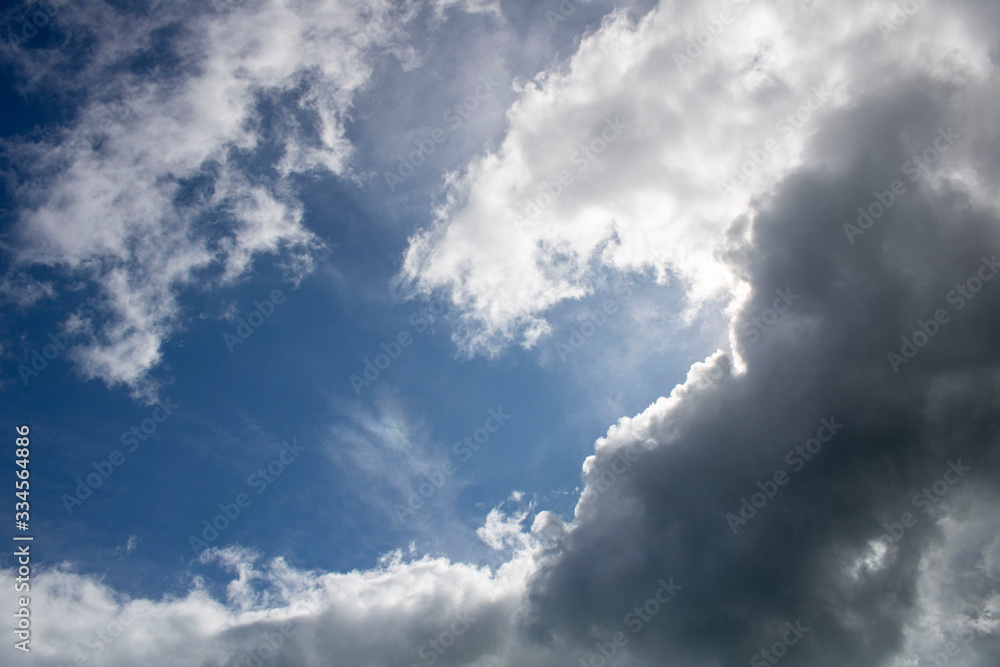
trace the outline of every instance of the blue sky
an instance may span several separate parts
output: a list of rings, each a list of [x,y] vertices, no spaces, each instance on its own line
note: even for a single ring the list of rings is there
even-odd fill
[[[357,149],[352,170],[366,179],[359,183],[328,173],[297,175],[286,182],[303,208],[301,225],[319,239],[312,270],[302,276],[288,269],[280,252],[260,254],[234,284],[207,291],[196,283],[178,289],[178,326],[163,345],[160,360],[145,376],[158,387],[146,397],[96,379],[85,380],[64,350],[37,375],[20,372],[74,313],[84,314],[86,298],[101,299],[98,289],[56,270],[32,273],[52,291],[29,307],[12,307],[5,323],[10,342],[5,348],[7,414],[19,414],[51,448],[38,463],[38,516],[43,517],[47,560],[70,560],[128,590],[166,592],[178,585],[172,570],[194,559],[188,540],[244,484],[249,473],[276,456],[282,441],[295,439],[309,452],[212,546],[243,544],[310,569],[344,570],[372,567],[382,553],[413,542],[421,552],[483,561],[491,556],[474,532],[490,509],[520,490],[540,508],[570,516],[579,490],[579,466],[593,440],[620,414],[637,413],[655,399],[663,376],[645,377],[626,359],[615,392],[594,391],[576,380],[609,350],[624,353],[623,331],[649,300],[670,298],[670,287],[651,284],[650,275],[619,273],[604,276],[604,289],[556,309],[555,336],[531,350],[516,347],[493,358],[469,357],[454,348],[449,306],[439,298],[404,299],[392,287],[409,234],[429,224],[445,173],[498,140],[515,72],[530,65],[508,37],[491,36],[501,51],[479,44],[470,63],[453,58],[471,48],[469,34],[488,33],[495,19],[449,11],[439,23],[426,16],[411,40],[423,60],[414,71],[387,57],[355,101],[344,135]],[[353,469],[337,441],[340,432],[358,433],[368,446],[386,447],[377,437],[398,438],[415,451],[390,464],[405,478],[407,465],[449,459],[463,463],[436,503],[402,525],[395,513],[360,496],[359,489],[376,481]],[[22,137],[35,123],[53,131],[82,112],[69,100],[56,104],[37,93],[11,96],[24,107],[5,118],[7,137]],[[622,304],[577,353],[560,355],[555,346],[572,336],[574,319],[601,306],[608,297]],[[466,463],[454,453],[452,444],[473,431],[497,407],[514,415],[482,450]],[[359,389],[349,380],[403,331],[414,341],[371,384]],[[279,133],[295,122],[312,123],[307,113],[276,109],[295,94],[288,91],[256,102],[263,126]],[[433,162],[418,165],[412,177],[390,189],[384,173],[398,170],[398,155],[409,154],[440,128]],[[120,443],[121,435],[153,414],[153,399],[180,405],[134,453]],[[277,289],[284,299],[245,342],[227,345],[224,336]],[[262,148],[231,154],[252,177],[274,178],[275,142],[265,133]],[[64,497],[86,495],[77,485],[116,449],[127,461],[80,506]],[[164,46],[133,58],[130,71],[171,70],[170,28],[162,28]],[[210,163],[178,182],[174,203],[188,206],[210,186]],[[558,57],[561,26],[526,22],[519,29],[538,36],[546,57]],[[664,348],[640,352],[642,359],[673,367],[670,382],[682,378],[688,359]],[[28,59],[47,43],[45,30],[19,54]],[[405,502],[404,488],[388,488],[386,501]],[[17,89],[16,67],[8,64],[9,89]],[[133,535],[135,547],[124,557],[120,552]],[[369,433],[361,424],[376,425],[386,433]]]
[[[901,370],[884,361],[958,282],[966,283],[997,249],[996,154],[996,7],[971,0],[948,5],[851,2],[835,7],[803,1],[603,2],[229,0],[213,3],[54,1],[3,6],[0,228],[0,395],[5,479],[14,480],[14,428],[31,428],[32,654],[2,645],[3,664],[244,665],[267,633],[288,635],[264,662],[280,665],[328,664],[329,655],[370,665],[598,664],[728,664],[782,651],[790,665],[862,664],[921,667],[950,636],[969,636],[952,665],[996,664],[1000,535],[996,521],[996,298],[988,289]],[[782,455],[814,434],[820,419],[840,419],[844,432],[735,531],[730,517],[781,465]],[[903,543],[883,536],[917,491],[958,459],[975,462]],[[857,214],[919,154],[931,166],[860,240],[848,230]],[[479,619],[449,650],[427,649],[465,612]],[[785,622],[811,622],[814,640],[777,648]],[[92,639],[143,604],[149,610],[116,641]],[[659,599],[634,634],[628,611]],[[13,526],[15,501],[3,502],[0,519]],[[929,149],[948,127],[949,147]],[[3,591],[17,565],[7,556]]]

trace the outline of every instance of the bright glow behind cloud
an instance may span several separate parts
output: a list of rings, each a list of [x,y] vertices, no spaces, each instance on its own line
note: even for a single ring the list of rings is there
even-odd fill
[[[635,25],[622,13],[613,13],[565,64],[522,84],[519,99],[508,112],[509,127],[502,145],[451,177],[452,188],[433,225],[412,236],[399,279],[415,294],[446,292],[463,319],[455,338],[465,352],[494,354],[512,341],[529,346],[549,330],[545,312],[560,302],[589,295],[599,271],[656,269],[662,282],[675,274],[687,288],[688,318],[712,299],[740,298],[744,291],[723,258],[752,197],[765,195],[784,177],[800,166],[810,138],[823,119],[887,82],[881,72],[944,75],[938,63],[946,54],[963,77],[982,78],[991,68],[985,41],[974,34],[978,26],[957,21],[946,8],[928,4],[906,27],[909,33],[883,40],[878,20],[892,13],[893,3],[839,3],[835,6],[790,1],[740,2],[663,3]],[[620,126],[620,135],[610,140],[605,128]]]

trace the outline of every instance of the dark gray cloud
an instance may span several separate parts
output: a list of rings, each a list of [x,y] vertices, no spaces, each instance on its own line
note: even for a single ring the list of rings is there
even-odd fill
[[[890,664],[914,646],[906,636],[936,603],[921,594],[927,556],[944,540],[940,517],[961,522],[962,507],[994,512],[1000,471],[997,325],[1000,321],[1000,265],[990,269],[1000,253],[1000,215],[971,192],[959,169],[972,164],[986,183],[995,172],[996,109],[994,93],[947,79],[921,77],[900,81],[836,114],[814,138],[805,165],[757,200],[748,216],[753,241],[730,248],[730,261],[753,289],[734,325],[746,373],[729,374],[726,364],[700,388],[666,399],[610,437],[586,477],[592,491],[618,450],[634,452],[637,460],[601,493],[585,494],[564,550],[550,557],[534,581],[528,629],[537,642],[606,642],[632,608],[649,598],[659,578],[674,577],[684,590],[637,635],[627,631],[629,651],[655,665],[743,664],[782,637],[784,623],[799,619],[811,629],[781,660],[788,665]],[[843,228],[898,178],[907,189],[853,245]],[[972,549],[963,561],[945,565],[971,578],[967,609],[1000,582],[994,572],[976,570],[983,553]],[[918,181],[904,173],[905,165],[949,128],[962,135]],[[995,634],[977,636],[955,664],[994,665],[998,642]],[[816,434],[823,418],[844,425],[810,460],[786,453]],[[886,356],[920,331],[920,320],[934,335],[895,373]],[[879,558],[872,546],[908,511],[916,522]],[[744,523],[727,521],[754,492],[775,494]],[[944,487],[938,515],[922,514],[910,499],[930,487],[929,504]],[[956,287],[975,280],[980,270],[991,278],[970,301]],[[776,292],[789,289],[798,299],[779,315]],[[949,460],[970,468],[959,477],[949,469]],[[771,308],[765,331],[752,322]],[[977,547],[984,550],[995,536],[986,532]],[[935,312],[944,309],[948,320],[935,326]],[[779,470],[788,476],[782,487],[772,481]],[[946,474],[955,485],[931,485]]]

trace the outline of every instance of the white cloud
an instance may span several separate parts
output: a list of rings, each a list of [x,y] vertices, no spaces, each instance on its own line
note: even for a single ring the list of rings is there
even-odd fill
[[[1000,539],[1000,523],[997,519],[995,499],[970,493],[955,505],[962,510],[951,512],[938,520],[942,534],[941,539],[927,551],[920,563],[919,594],[923,603],[920,614],[912,622],[906,633],[905,655],[917,655],[925,662],[932,660],[932,654],[941,653],[948,642],[956,639],[960,652],[951,663],[960,666],[981,664],[969,640],[974,637],[1000,636],[1000,573],[989,568],[992,545]]]
[[[77,86],[88,95],[77,120],[60,134],[35,143],[24,141],[10,145],[32,175],[19,192],[22,206],[15,250],[21,268],[43,263],[94,280],[107,295],[113,316],[71,355],[84,378],[100,378],[112,386],[124,383],[135,393],[149,395],[153,390],[146,373],[162,359],[164,342],[182,325],[184,316],[178,297],[183,290],[198,285],[231,284],[250,272],[254,260],[264,254],[286,255],[286,261],[308,272],[311,255],[322,244],[302,223],[302,207],[281,180],[266,183],[245,173],[242,164],[265,141],[257,106],[263,99],[280,100],[294,122],[283,125],[273,142],[282,152],[277,166],[282,177],[321,169],[346,175],[353,150],[343,127],[356,92],[366,84],[373,70],[367,51],[374,46],[412,62],[413,52],[399,45],[413,10],[401,13],[389,2],[364,3],[345,0],[268,1],[224,4],[221,11],[187,15],[185,7],[163,6],[149,18],[130,18],[100,9],[104,23],[85,13],[61,12],[56,17],[71,34],[96,34],[95,56],[69,80],[58,74],[59,53],[36,49],[20,56],[38,91],[54,85]],[[179,21],[184,25],[174,49],[184,63],[184,73],[159,72],[157,76],[120,73],[124,67],[150,50],[154,32]],[[212,184],[198,195],[184,194],[184,181],[204,177]],[[42,285],[32,299],[46,295]]]
[[[791,134],[742,192],[724,200],[715,184],[776,130],[775,121],[802,103],[812,86],[831,82],[835,105],[851,105],[860,90],[888,85],[880,77],[949,65],[970,81],[982,76],[988,42],[967,39],[972,23],[959,24],[928,4],[911,25],[913,33],[872,53],[867,42],[879,38],[878,19],[891,3],[844,4],[803,19],[791,2],[755,3],[684,74],[672,58],[723,5],[708,3],[698,16],[678,8],[656,11],[636,27],[618,14],[584,43],[570,64],[526,86],[510,115],[511,129],[500,151],[475,162],[459,177],[435,228],[413,237],[403,274],[417,291],[447,290],[468,319],[462,342],[470,351],[489,350],[517,338],[530,345],[545,330],[544,313],[552,305],[587,293],[598,270],[655,268],[663,280],[675,273],[687,287],[692,307],[740,286],[720,256],[729,223],[745,213],[747,197],[764,192],[807,157],[808,127]],[[277,664],[420,664],[419,649],[465,612],[482,620],[452,649],[455,662],[483,665],[573,663],[576,645],[549,656],[518,627],[539,558],[522,527],[528,515],[492,510],[477,534],[494,549],[516,548],[498,571],[429,557],[405,562],[397,552],[367,572],[311,573],[239,548],[211,551],[200,560],[234,571],[225,604],[211,598],[198,580],[184,595],[137,606],[95,578],[60,569],[41,572],[33,580],[38,665],[70,663],[92,638],[136,614],[101,657],[106,665],[229,665],[286,621],[297,629],[276,658]],[[690,587],[690,614],[675,623],[743,631],[766,617],[726,619],[737,593],[757,603],[762,583],[745,575],[775,569],[756,552],[736,548],[711,495],[729,494],[730,474],[775,435],[796,432],[802,418],[789,408],[815,408],[820,389],[876,405],[883,393],[864,394],[847,382],[869,373],[836,373],[853,359],[843,350],[833,373],[818,377],[801,346],[790,346],[737,383],[716,359],[693,366],[686,382],[633,418],[623,418],[598,442],[583,471],[586,486],[570,531],[549,514],[535,517],[552,542],[569,544],[554,585],[555,616],[581,620],[580,636],[634,590],[639,569],[692,563],[706,575]],[[24,224],[34,253],[27,258],[97,272],[119,316],[87,357],[105,380],[138,383],[134,370],[153,365],[177,315],[176,288],[215,263],[222,281],[237,280],[256,254],[280,247],[309,245],[292,198],[241,179],[219,147],[254,140],[241,124],[252,115],[242,72],[224,69],[237,103],[220,95],[221,111],[199,111],[194,99],[172,103],[186,113],[204,113],[209,151],[184,136],[161,159],[194,172],[213,159],[221,166],[223,190],[209,199],[233,215],[234,230],[218,245],[191,242],[185,234],[196,224],[185,210],[171,212],[149,239],[140,214],[162,212],[170,199],[125,166],[161,173],[128,127],[115,128],[106,155],[88,153],[55,182],[56,193],[75,203],[81,220],[56,239],[61,200],[46,198]],[[932,545],[919,557],[919,601],[872,601],[882,615],[920,606],[924,618],[908,619],[911,636],[924,626],[974,618],[976,631],[996,633],[997,596],[972,597],[952,586],[962,575],[981,591],[997,577],[996,519],[994,501],[962,521],[950,515],[939,521],[945,540],[912,542]],[[347,459],[373,477],[396,454],[407,468],[384,474],[383,485],[401,491],[428,460],[404,414],[387,409],[340,431]],[[838,528],[827,544],[867,544],[878,523],[859,504],[862,487],[881,490],[893,480],[850,478],[850,494],[827,494],[818,476],[798,491],[810,502],[786,504],[787,512],[806,511],[813,531],[834,530],[813,520],[812,508],[838,508],[864,525],[845,539]],[[315,112],[329,139],[286,155],[288,169],[344,168],[336,116]],[[579,170],[552,205],[517,232],[511,217],[563,168]],[[630,127],[597,158],[575,164],[572,152],[618,115]],[[270,54],[248,70],[259,87],[279,87],[297,74],[282,52]],[[799,582],[824,599],[832,592],[808,560],[790,559],[775,588]],[[862,598],[844,601],[844,617],[858,636],[818,650],[852,650],[882,628],[861,624]],[[829,337],[872,326],[860,308],[855,322],[833,307],[825,321],[819,304],[814,315]],[[644,641],[701,641],[706,652],[718,650],[705,636],[656,630]],[[929,456],[931,442],[913,444],[910,414],[902,412],[909,457]],[[614,456],[634,451],[649,455],[644,466],[618,473]],[[889,399],[921,409],[919,381]],[[804,541],[768,541],[776,553],[806,553]],[[180,126],[181,111],[160,114],[146,129]],[[870,560],[871,579],[892,574],[884,552]],[[861,443],[854,456],[889,457],[892,449]],[[786,526],[777,505],[754,526]],[[120,179],[137,187],[123,205],[114,196]],[[991,413],[958,405],[953,412],[978,421]],[[852,425],[875,442],[886,430]],[[343,109],[322,94],[305,103]],[[901,273],[870,274],[902,285]],[[836,149],[823,156],[836,166]],[[139,267],[120,264],[135,256]],[[949,439],[927,429],[934,441]],[[12,584],[5,570],[0,587]]]
[[[218,566],[233,576],[225,585],[225,602],[212,597],[201,575],[191,576],[187,591],[157,599],[129,598],[94,576],[75,573],[65,565],[32,574],[33,654],[39,667],[70,664],[81,656],[104,667],[243,665],[249,652],[278,644],[273,664],[303,667],[329,664],[333,655],[337,664],[426,665],[438,638],[446,637],[448,659],[457,664],[500,666],[510,664],[550,667],[572,663],[594,652],[585,606],[563,610],[570,617],[582,612],[580,637],[556,636],[545,642],[534,641],[521,622],[532,613],[532,600],[546,565],[559,562],[598,532],[620,524],[629,529],[642,508],[624,500],[635,490],[634,480],[621,479],[613,493],[598,492],[597,459],[605,470],[616,454],[630,449],[664,453],[686,445],[675,437],[673,424],[687,422],[700,403],[719,387],[710,384],[712,365],[704,364],[692,371],[686,382],[636,416],[619,420],[595,445],[595,454],[584,466],[585,489],[572,526],[548,512],[536,513],[529,532],[524,524],[535,508],[532,503],[509,514],[498,507],[491,510],[476,534],[507,558],[496,568],[417,555],[412,544],[406,559],[400,549],[384,555],[373,569],[342,573],[295,569],[281,557],[264,562],[256,551],[239,546],[205,550],[198,559],[198,567]],[[954,632],[971,630],[978,636],[997,635],[1000,604],[995,573],[989,570],[992,545],[999,535],[993,500],[970,494],[974,509],[946,514],[937,519],[944,533],[928,550],[921,566],[921,612],[907,627],[908,646],[896,653],[894,665],[903,666],[914,652],[926,657]],[[611,553],[589,552],[594,568],[631,566],[634,532],[625,531]],[[969,644],[956,665],[978,665]],[[0,570],[0,586],[13,588],[14,570]],[[597,577],[577,582],[588,590],[608,585]],[[11,615],[15,598],[7,595],[0,603],[0,613]],[[15,660],[12,644],[0,645],[0,659]],[[461,619],[471,621],[461,636],[448,635]],[[521,504],[525,495],[514,491],[507,501]]]
[[[127,539],[126,544],[116,547],[114,551],[116,555],[130,555],[137,547],[139,540],[137,535],[130,535]]]
[[[941,63],[948,60],[965,77],[982,80],[990,72],[989,41],[974,36],[975,22],[958,19],[949,6],[926,4],[901,34],[883,41],[878,27],[880,18],[892,14],[893,2],[803,3],[794,0],[663,3],[635,24],[622,12],[611,14],[566,63],[522,84],[519,98],[508,112],[508,131],[501,145],[451,176],[449,196],[432,225],[412,236],[399,279],[414,294],[445,292],[464,318],[455,338],[465,352],[493,354],[514,341],[529,347],[549,331],[546,311],[561,302],[589,295],[600,271],[655,269],[661,282],[675,274],[687,289],[686,320],[712,298],[742,298],[744,288],[723,260],[730,225],[746,214],[751,197],[765,195],[782,178],[803,165],[810,138],[826,117],[886,83],[877,72],[892,72],[892,78],[923,72],[944,76]],[[735,172],[773,138],[751,177],[733,182]],[[704,31],[720,17],[721,35]],[[723,182],[730,182],[732,193],[719,192]],[[689,47],[689,40],[700,39],[708,45]],[[620,119],[621,135],[611,139]]]
[[[0,295],[5,301],[10,302],[22,307],[30,306],[41,300],[53,298],[56,294],[53,284],[48,281],[39,281],[24,273],[9,273],[2,278],[0,285]]]
[[[522,530],[522,526],[534,508],[534,503],[529,503],[527,507],[522,508],[508,515],[499,507],[493,508],[487,516],[485,524],[477,529],[477,534],[482,541],[495,551],[503,551],[507,549],[524,549],[531,545],[531,536]],[[510,500],[519,503],[524,496],[519,491],[511,495]]]
[[[207,551],[201,560],[205,564],[217,563],[237,576],[227,586],[228,603],[213,600],[197,577],[186,593],[157,600],[130,599],[93,577],[75,573],[63,567],[32,576],[32,664],[40,666],[70,665],[80,656],[105,667],[242,665],[247,653],[267,643],[266,636],[290,627],[275,656],[276,665],[326,665],[334,655],[338,664],[402,665],[425,662],[416,651],[451,628],[457,616],[473,620],[449,650],[454,656],[472,656],[467,664],[494,664],[516,648],[514,626],[532,564],[529,552],[522,552],[495,570],[426,557],[405,562],[399,552],[387,555],[375,569],[339,574],[297,570],[279,558],[260,564],[258,554],[239,548]],[[0,658],[8,665],[21,658],[10,642],[3,642]],[[12,571],[0,571],[2,585],[13,590]],[[13,614],[13,598],[7,595],[1,604],[6,615]]]

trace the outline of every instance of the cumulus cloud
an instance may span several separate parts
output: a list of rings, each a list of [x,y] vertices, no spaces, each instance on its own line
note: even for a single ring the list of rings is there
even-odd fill
[[[731,322],[733,349],[692,370],[686,383],[636,417],[618,421],[585,464],[586,486],[565,549],[543,566],[534,582],[531,634],[544,642],[606,641],[659,577],[673,576],[686,590],[656,621],[656,631],[636,635],[627,650],[641,659],[687,665],[744,663],[782,638],[783,624],[801,619],[810,633],[784,657],[785,664],[929,665],[957,632],[966,638],[951,665],[988,665],[996,659],[994,541],[997,503],[996,348],[987,341],[1000,305],[992,280],[1000,235],[1000,208],[980,184],[996,175],[996,73],[989,61],[992,43],[979,37],[982,23],[997,24],[996,9],[970,3],[940,15],[941,32],[921,23],[910,24],[926,56],[914,62],[879,56],[877,68],[846,70],[840,90],[849,97],[819,122],[792,170],[756,197],[730,223],[721,260],[750,288]],[[856,237],[850,228],[880,195],[888,207]],[[892,203],[883,193],[897,179],[907,188]],[[873,16],[870,40],[881,40],[876,12]],[[886,46],[912,55],[913,44]],[[785,303],[776,293],[790,289],[795,298]],[[927,321],[941,311],[939,327]]]
[[[208,566],[215,564],[236,575],[227,588],[227,600],[221,603],[208,594],[197,577],[183,594],[156,600],[124,597],[99,581],[63,568],[52,569],[32,581],[32,612],[36,619],[47,619],[35,632],[32,657],[38,667],[71,664],[133,665],[242,666],[262,662],[279,666],[363,663],[373,665],[426,664],[422,652],[446,658],[444,664],[471,664],[478,655],[509,651],[527,571],[525,558],[515,559],[495,571],[428,557],[405,561],[399,553],[388,554],[373,570],[331,574],[299,570],[278,558],[262,564],[257,553],[238,548],[206,551],[201,560]],[[20,657],[7,641],[0,653],[11,664]],[[4,571],[0,580],[12,589],[14,580]]]
[[[926,5],[903,29],[883,39],[878,22],[894,13],[892,2],[812,3],[784,1],[663,3],[637,22],[623,12],[613,12],[565,63],[521,84],[519,97],[508,113],[508,130],[502,144],[453,175],[451,189],[433,224],[412,236],[400,277],[413,293],[445,292],[464,319],[455,336],[465,352],[494,354],[513,341],[530,347],[550,330],[545,313],[558,303],[590,294],[603,272],[655,269],[662,283],[674,275],[687,289],[686,318],[714,299],[738,304],[747,287],[722,258],[748,203],[801,166],[809,141],[826,118],[903,76],[932,75],[973,83],[991,76],[993,46],[978,24],[941,5]]]
[[[529,503],[527,507],[519,509],[510,514],[506,513],[499,507],[493,508],[487,515],[485,524],[477,530],[478,537],[492,549],[496,551],[503,551],[507,549],[522,549],[531,545],[530,535],[524,531],[523,524],[532,512],[535,503]],[[519,492],[515,492],[509,500],[519,503],[523,497]]]
[[[896,31],[879,29],[893,3],[750,2],[664,5],[637,24],[615,14],[563,66],[525,86],[501,149],[467,166],[434,226],[413,236],[402,272],[414,291],[446,290],[467,319],[458,339],[469,351],[495,350],[514,339],[529,344],[544,332],[546,309],[585,294],[600,271],[652,269],[685,283],[692,310],[715,298],[731,299],[730,347],[693,366],[684,382],[638,415],[618,420],[583,465],[584,490],[570,524],[549,514],[493,509],[477,534],[510,557],[497,570],[428,557],[408,561],[392,553],[370,572],[305,572],[241,549],[212,551],[199,566],[220,566],[236,573],[221,603],[196,584],[182,596],[152,601],[106,653],[105,664],[237,665],[250,648],[290,625],[273,664],[431,664],[498,665],[566,665],[598,658],[618,631],[628,640],[615,645],[620,664],[744,664],[782,640],[789,623],[808,628],[781,664],[820,667],[846,665],[927,666],[953,637],[965,637],[949,665],[985,667],[1000,658],[1000,535],[997,517],[999,354],[994,341],[1000,310],[1000,207],[989,187],[1000,175],[995,29],[1000,19],[996,4],[971,1],[924,5]],[[109,627],[137,605],[91,577],[56,568],[37,577],[35,615],[48,620],[37,638],[39,664],[69,663],[85,638]],[[385,451],[409,452],[411,436],[384,417],[356,424],[349,454],[361,469],[376,471]],[[556,196],[560,168],[574,169],[573,152],[620,120],[623,132],[591,159]],[[733,12],[721,35],[685,61],[673,59],[727,6]],[[814,87],[830,95],[795,132],[783,134],[776,123],[806,104]],[[779,147],[733,186],[733,171],[774,134]],[[537,197],[547,182],[552,202],[543,208]],[[682,586],[667,606],[661,594]]]

